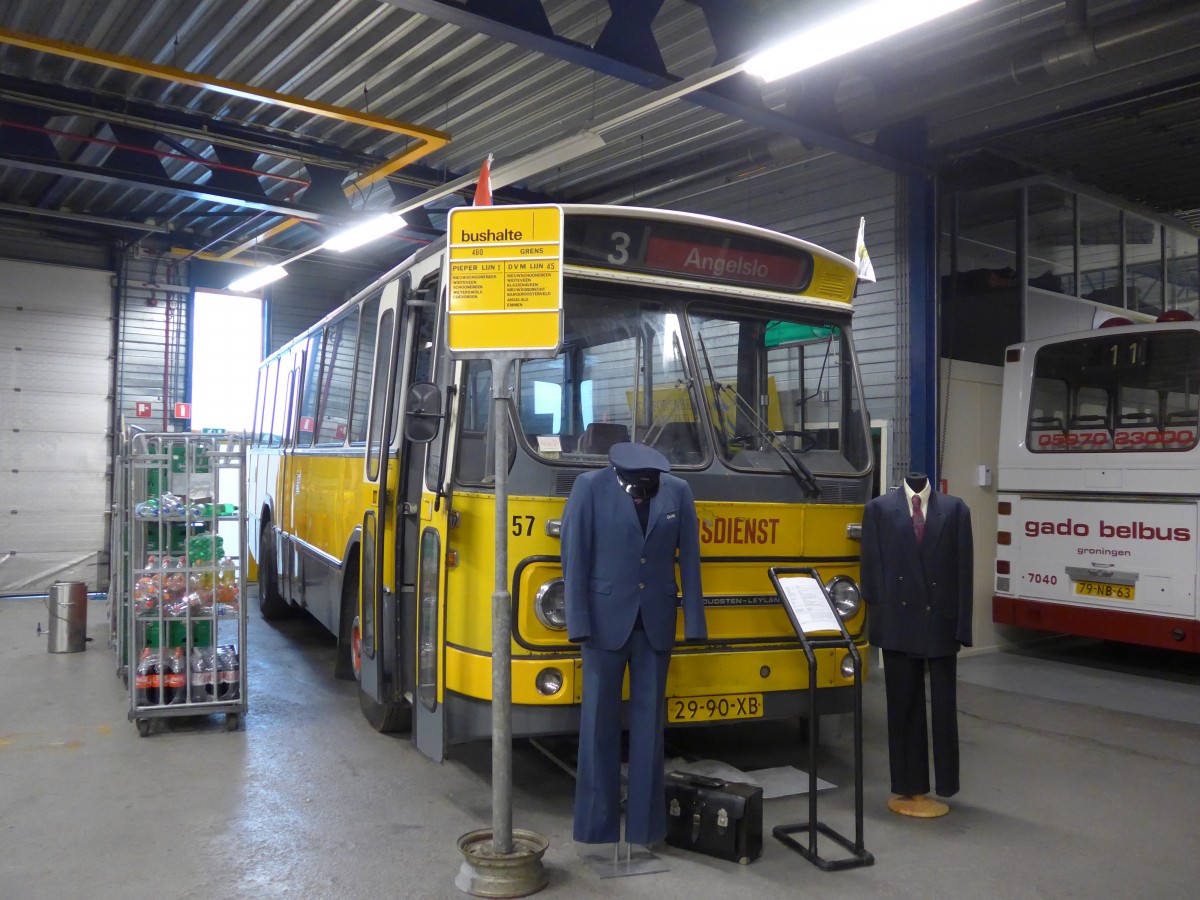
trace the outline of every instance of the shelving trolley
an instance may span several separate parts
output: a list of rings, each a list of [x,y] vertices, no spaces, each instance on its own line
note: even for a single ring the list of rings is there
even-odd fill
[[[124,462],[123,509],[128,558],[121,583],[125,642],[118,652],[124,654],[130,699],[129,716],[144,737],[157,717],[224,714],[227,730],[237,730],[247,709],[245,579],[246,541],[245,512],[245,443],[243,435],[224,433],[141,433],[128,436]]]

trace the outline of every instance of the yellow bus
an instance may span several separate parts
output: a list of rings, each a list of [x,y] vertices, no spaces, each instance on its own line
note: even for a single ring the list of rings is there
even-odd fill
[[[852,710],[854,670],[846,650],[820,650],[816,685],[810,685],[805,656],[767,575],[772,565],[815,566],[856,641],[866,641],[858,587],[860,523],[875,464],[850,329],[856,274],[852,261],[807,242],[760,228],[691,213],[569,204],[564,209],[564,334],[559,355],[514,365],[506,421],[494,422],[490,360],[451,360],[445,346],[444,239],[424,248],[265,360],[259,374],[256,421],[248,464],[251,552],[257,564],[261,614],[270,620],[301,606],[338,638],[338,675],[357,678],[362,711],[379,731],[409,730],[422,753],[441,761],[450,745],[490,736],[495,440],[498,426],[508,429],[512,722],[514,737],[572,733],[577,729],[581,687],[580,649],[567,640],[558,535],[564,502],[577,475],[605,464],[611,444],[634,439],[659,449],[692,488],[700,521],[708,641],[678,645],[668,679],[668,723],[678,725],[805,715],[811,688],[822,713]]]

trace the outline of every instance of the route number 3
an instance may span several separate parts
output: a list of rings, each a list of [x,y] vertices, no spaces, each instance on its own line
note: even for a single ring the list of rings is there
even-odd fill
[[[533,528],[535,517],[531,515],[513,515],[511,531],[512,535],[518,537],[532,535]]]
[[[626,232],[616,231],[611,234],[611,240],[613,247],[613,251],[607,256],[607,261],[614,265],[624,265],[628,263],[629,257],[628,249],[631,242],[630,236]]]

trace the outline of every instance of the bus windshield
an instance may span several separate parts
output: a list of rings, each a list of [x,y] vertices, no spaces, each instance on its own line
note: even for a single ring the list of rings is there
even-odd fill
[[[857,475],[869,466],[869,447],[850,348],[842,327],[813,319],[726,312],[719,308],[685,311],[684,298],[636,298],[626,291],[620,297],[578,286],[566,295],[563,348],[555,358],[521,363],[518,407],[521,426],[531,450],[548,460],[602,466],[613,443],[635,440],[659,449],[676,468],[707,466],[715,452],[730,468],[793,474],[811,480],[811,473]]]
[[[1027,446],[1031,452],[1087,452],[1091,451],[1186,450],[1196,445],[1198,413],[1200,409],[1200,334],[1190,330],[1101,334],[1087,338],[1045,346],[1036,353],[1027,427]]]
[[[869,464],[868,444],[851,351],[842,327],[810,318],[700,310],[688,318],[696,342],[716,444],[725,460],[731,467],[784,472],[793,469],[788,454],[803,468],[826,474],[861,473]]]

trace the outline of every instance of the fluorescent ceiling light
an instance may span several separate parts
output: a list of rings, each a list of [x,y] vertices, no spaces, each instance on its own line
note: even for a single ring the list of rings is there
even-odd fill
[[[387,213],[372,218],[331,237],[322,244],[322,248],[339,252],[346,252],[399,230],[407,223],[399,213]]]
[[[281,279],[287,276],[287,271],[282,265],[270,265],[253,271],[229,284],[228,290],[235,292],[248,292]]]
[[[492,170],[491,175],[492,190],[509,185],[568,162],[604,146],[606,142],[602,136],[594,131],[585,130]]]
[[[784,42],[751,58],[745,65],[744,70],[767,81],[772,81],[820,64],[923,24],[944,15],[977,2],[977,0],[871,0],[850,10],[816,23]]]

